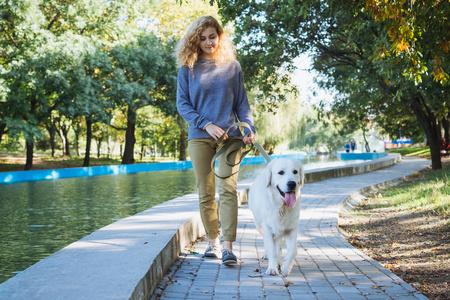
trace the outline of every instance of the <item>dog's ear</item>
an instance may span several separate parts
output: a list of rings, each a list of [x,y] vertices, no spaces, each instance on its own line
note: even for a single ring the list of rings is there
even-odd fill
[[[265,170],[266,174],[265,173],[266,183],[266,187],[269,187],[271,185],[272,169],[272,163],[269,163],[266,168]]]

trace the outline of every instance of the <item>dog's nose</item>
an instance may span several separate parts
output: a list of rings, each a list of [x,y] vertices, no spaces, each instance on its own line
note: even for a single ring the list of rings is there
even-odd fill
[[[287,185],[290,190],[294,190],[296,187],[296,182],[294,181],[288,181]]]

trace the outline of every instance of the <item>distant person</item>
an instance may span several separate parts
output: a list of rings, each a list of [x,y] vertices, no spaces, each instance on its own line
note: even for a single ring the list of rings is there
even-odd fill
[[[227,38],[222,27],[214,17],[207,16],[194,20],[177,46],[176,55],[179,68],[177,88],[177,109],[185,121],[189,123],[188,148],[194,171],[198,190],[200,214],[206,234],[209,239],[209,244],[204,256],[216,258],[222,257],[222,263],[226,265],[237,264],[237,259],[232,250],[232,242],[236,240],[238,216],[237,187],[237,173],[225,179],[218,179],[218,188],[220,208],[220,219],[223,243],[223,251],[220,243],[218,218],[215,199],[216,188],[214,174],[211,169],[211,161],[218,150],[216,140],[222,136],[226,130],[238,120],[249,124],[253,132],[247,129],[243,138],[244,144],[250,144],[255,140],[253,119],[244,84],[241,66],[235,57],[232,44]],[[232,167],[227,165],[225,155],[220,155],[218,161],[219,170],[221,174],[227,174],[234,173],[239,169],[239,165]],[[243,136],[237,127],[228,132],[229,142],[236,141],[232,136]],[[228,157],[229,162],[238,163],[240,156],[240,149]]]
[[[354,152],[356,147],[356,142],[352,139],[350,144],[351,146],[351,151]]]
[[[345,145],[345,150],[347,153],[350,152],[350,144],[348,140]]]

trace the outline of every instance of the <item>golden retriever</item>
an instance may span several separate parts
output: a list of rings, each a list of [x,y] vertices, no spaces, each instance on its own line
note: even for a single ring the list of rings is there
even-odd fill
[[[250,210],[252,211],[258,231],[263,235],[265,251],[265,256],[268,260],[268,268],[265,274],[274,275],[279,275],[279,269],[283,276],[289,276],[293,265],[293,261],[297,253],[297,230],[300,213],[300,189],[304,183],[304,172],[300,162],[292,159],[281,158],[272,160],[267,166],[265,170],[256,178],[249,191],[248,199]],[[285,240],[287,251],[284,261],[281,261],[281,256],[283,239]]]

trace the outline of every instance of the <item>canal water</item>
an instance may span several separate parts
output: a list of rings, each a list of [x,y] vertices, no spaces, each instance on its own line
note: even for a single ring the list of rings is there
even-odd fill
[[[0,283],[6,280],[42,259],[64,247],[115,221],[143,211],[155,205],[180,196],[196,192],[195,179],[192,169],[183,171],[170,171],[148,172],[129,174],[71,178],[54,180],[34,181],[0,185]],[[306,169],[345,164],[334,157],[305,157],[303,163]],[[254,178],[267,164],[248,165],[239,175],[239,180]]]

